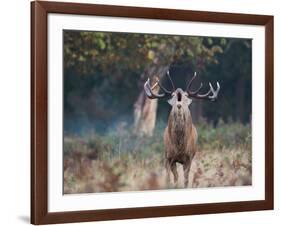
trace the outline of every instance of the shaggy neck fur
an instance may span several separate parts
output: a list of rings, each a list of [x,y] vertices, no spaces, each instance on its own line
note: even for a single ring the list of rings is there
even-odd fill
[[[173,108],[170,114],[168,122],[169,128],[169,134],[172,139],[170,140],[174,141],[174,145],[176,146],[178,151],[183,151],[185,148],[188,141],[188,137],[192,130],[192,120],[191,115],[189,110],[179,110],[175,108]]]

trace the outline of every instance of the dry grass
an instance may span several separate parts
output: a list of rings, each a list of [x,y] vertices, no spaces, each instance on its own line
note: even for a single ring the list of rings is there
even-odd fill
[[[153,137],[147,138],[135,137],[129,127],[122,125],[112,129],[105,134],[91,133],[81,134],[78,136],[70,135],[64,136],[64,193],[118,192],[119,191],[131,191],[150,190],[174,188],[183,188],[183,173],[182,166],[178,163],[179,180],[178,184],[167,184],[163,158],[164,154],[163,135],[163,131],[165,127],[165,122],[162,126],[160,123],[154,132]],[[230,123],[226,124],[221,121],[215,128],[212,124],[202,123],[196,126],[199,134],[198,143],[199,150],[196,154],[192,163],[189,178],[189,188],[196,188],[251,185],[252,178],[251,145],[251,126],[238,123]]]
[[[126,154],[106,160],[102,160],[94,157],[88,153],[82,156],[80,152],[74,152],[64,157],[64,193],[68,194],[73,193],[110,192],[148,190],[174,188],[183,188],[183,174],[181,165],[178,163],[179,181],[177,185],[166,183],[166,174],[163,163],[163,159],[161,154],[153,154],[148,158],[140,158],[132,154]],[[191,167],[188,187],[192,188],[207,187],[234,186],[251,185],[251,151],[246,149],[224,149],[222,150],[205,150],[197,152]]]

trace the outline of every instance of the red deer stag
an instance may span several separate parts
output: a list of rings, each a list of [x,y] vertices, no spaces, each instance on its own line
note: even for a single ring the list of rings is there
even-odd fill
[[[144,86],[144,90],[148,98],[152,99],[168,97],[169,98],[168,102],[172,107],[168,120],[167,126],[164,132],[165,160],[165,165],[167,173],[167,179],[170,183],[170,170],[173,174],[174,178],[174,183],[177,184],[178,178],[177,168],[176,163],[179,163],[183,165],[184,177],[184,186],[187,187],[191,163],[197,149],[196,142],[197,144],[197,132],[195,127],[193,124],[189,106],[192,102],[192,98],[203,99],[212,101],[216,101],[220,88],[218,81],[217,84],[217,90],[214,89],[211,83],[209,83],[209,91],[204,94],[198,93],[202,90],[203,84],[201,83],[199,88],[194,91],[190,90],[193,82],[196,77],[196,72],[189,82],[185,91],[180,88],[175,89],[175,87],[168,71],[167,75],[174,90],[170,91],[162,86],[159,80],[151,87],[149,77]],[[153,90],[157,85],[163,93],[154,93]]]

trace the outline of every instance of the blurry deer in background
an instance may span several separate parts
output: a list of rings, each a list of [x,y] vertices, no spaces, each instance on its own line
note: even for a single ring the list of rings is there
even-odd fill
[[[196,71],[188,84],[185,92],[180,88],[176,89],[170,76],[168,70],[167,75],[171,83],[173,89],[170,91],[162,86],[159,80],[151,87],[149,77],[144,86],[144,90],[148,98],[152,99],[169,97],[168,103],[173,106],[168,119],[168,123],[164,133],[165,159],[165,165],[167,173],[167,179],[170,183],[170,170],[173,174],[174,178],[174,183],[177,184],[178,178],[177,168],[176,163],[179,163],[183,165],[184,177],[184,186],[187,187],[191,163],[197,149],[196,142],[197,144],[197,132],[195,127],[192,122],[191,114],[189,108],[193,98],[215,101],[218,95],[220,88],[218,81],[216,91],[209,82],[209,91],[204,94],[199,94],[203,86],[202,82],[196,91],[189,91],[196,76]],[[163,93],[159,94],[153,93],[153,89],[158,86]]]

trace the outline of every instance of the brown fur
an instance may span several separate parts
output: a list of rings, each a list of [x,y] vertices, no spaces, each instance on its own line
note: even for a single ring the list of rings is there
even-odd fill
[[[172,110],[169,116],[168,123],[164,133],[165,157],[165,165],[167,172],[167,179],[170,183],[170,170],[173,174],[175,184],[178,180],[178,176],[176,163],[179,163],[183,165],[184,175],[184,186],[187,187],[188,185],[188,180],[191,163],[196,151],[197,133],[196,129],[193,124],[190,112],[188,106],[184,106],[179,109],[177,107],[173,106]]]

